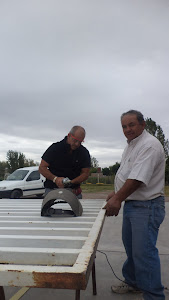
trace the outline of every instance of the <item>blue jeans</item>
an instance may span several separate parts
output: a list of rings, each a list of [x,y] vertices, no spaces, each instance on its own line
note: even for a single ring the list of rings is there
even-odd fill
[[[161,278],[160,261],[158,251],[156,247],[156,243],[158,235],[159,228],[164,219],[165,213],[164,197],[161,196],[155,199],[146,201],[139,201],[133,200],[125,202],[123,212],[123,218],[122,237],[127,256],[127,260],[125,262],[123,266],[122,272],[126,282],[127,283],[140,289],[143,291],[143,296],[145,300],[165,300],[164,292],[164,288],[161,282]]]

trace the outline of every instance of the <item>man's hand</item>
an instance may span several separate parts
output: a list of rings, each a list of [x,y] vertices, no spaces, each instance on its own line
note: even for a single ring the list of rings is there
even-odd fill
[[[63,181],[64,177],[57,177],[55,181],[56,185],[60,188],[64,188],[64,185],[62,181]]]
[[[120,190],[115,194],[113,193],[115,192],[110,193],[107,198],[107,203],[104,208],[105,210],[106,208],[106,215],[109,216],[113,216],[113,215],[117,216],[121,207],[121,205],[122,201],[126,200],[128,196],[129,196],[139,188],[143,183],[143,182],[133,179],[127,179],[126,181]]]
[[[115,216],[113,215],[117,216],[121,207],[121,201],[119,201],[119,200],[115,194],[113,196],[108,199],[107,200],[107,204],[102,208],[105,209],[106,209],[106,216]]]
[[[112,198],[115,194],[114,190],[112,193],[111,191],[110,195],[109,193],[106,200],[108,202],[109,199]]]

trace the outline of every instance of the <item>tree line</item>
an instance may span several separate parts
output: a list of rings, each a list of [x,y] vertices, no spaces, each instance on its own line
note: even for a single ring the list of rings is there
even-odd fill
[[[3,180],[7,169],[9,173],[11,173],[17,169],[19,168],[38,165],[38,163],[31,159],[27,159],[23,153],[11,150],[9,150],[6,157],[6,161],[0,161],[0,180]],[[156,124],[157,123],[150,118],[148,118],[144,121],[146,121],[146,130],[160,141],[164,149],[166,160],[165,178],[166,184],[169,184],[169,143],[168,139],[166,139],[162,129],[160,125]],[[110,176],[115,176],[116,173],[120,165],[120,162],[117,162],[113,165],[108,167],[102,168],[101,172],[102,170],[103,175]],[[94,157],[91,156],[91,167],[90,174],[92,173],[96,173],[98,172],[99,164],[98,160]]]
[[[9,173],[10,174],[16,170],[16,169],[25,167],[34,166],[38,165],[38,163],[31,159],[27,159],[23,153],[11,150],[10,149],[7,153],[6,157],[6,161],[0,161],[0,180],[2,180],[5,178],[5,174]]]
[[[166,159],[165,178],[165,183],[168,184],[169,184],[169,143],[168,139],[166,139],[162,129],[160,125],[156,124],[157,123],[150,118],[146,118],[145,120],[146,124],[146,130],[151,134],[157,138],[161,143],[164,149]],[[103,175],[110,176],[115,176],[115,175],[117,171],[120,166],[120,162],[117,162],[113,165],[108,167],[102,168],[102,171]],[[94,158],[92,158],[92,166],[91,171],[93,172],[97,172],[98,166],[98,161]]]

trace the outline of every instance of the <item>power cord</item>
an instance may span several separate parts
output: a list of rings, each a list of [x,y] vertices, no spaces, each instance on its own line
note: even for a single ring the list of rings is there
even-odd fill
[[[106,253],[100,250],[97,250],[97,252],[98,252],[105,255],[107,261],[109,266],[110,266],[111,269],[115,277],[120,281],[126,284],[126,282],[118,277],[115,273],[109,261],[108,257]],[[164,290],[169,290],[167,287],[164,287]]]
[[[111,265],[108,258],[107,254],[105,252],[98,250],[96,251],[98,252],[105,255],[107,261],[109,266],[110,266],[111,269],[115,277],[120,281],[124,283],[125,283],[125,281],[119,278],[115,273],[112,266]]]

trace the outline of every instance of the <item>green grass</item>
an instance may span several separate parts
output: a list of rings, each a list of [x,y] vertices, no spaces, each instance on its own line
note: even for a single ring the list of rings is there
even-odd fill
[[[110,191],[110,192],[114,190],[114,186],[110,184],[85,184],[81,185],[81,186],[83,193],[90,193],[101,192],[105,192]]]
[[[101,185],[97,184],[83,184],[81,185],[83,193],[87,193],[104,192],[110,192],[114,190],[114,186],[111,184],[99,184]],[[165,196],[169,196],[169,186],[165,186]]]
[[[165,186],[165,196],[169,196],[169,186]]]

